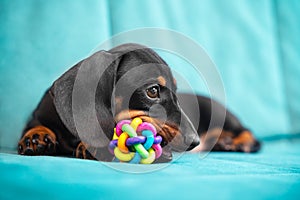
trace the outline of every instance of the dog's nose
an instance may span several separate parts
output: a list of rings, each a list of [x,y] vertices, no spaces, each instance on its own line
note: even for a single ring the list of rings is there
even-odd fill
[[[190,151],[191,150],[200,144],[200,140],[199,137],[194,138],[191,142],[190,145],[187,149],[187,151]]]

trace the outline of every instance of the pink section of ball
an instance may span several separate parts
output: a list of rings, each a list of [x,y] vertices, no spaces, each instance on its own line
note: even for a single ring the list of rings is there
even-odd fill
[[[162,148],[161,148],[160,144],[153,144],[152,147],[155,151],[155,158],[157,159],[161,156],[162,152]]]
[[[122,132],[122,126],[125,124],[129,124],[132,122],[129,120],[121,120],[123,121],[118,122],[116,126],[116,134],[118,137],[122,134],[123,130]]]
[[[155,127],[151,124],[146,122],[144,122],[137,127],[137,132],[142,132],[144,130],[149,130],[154,134],[152,135],[156,136],[157,132]]]

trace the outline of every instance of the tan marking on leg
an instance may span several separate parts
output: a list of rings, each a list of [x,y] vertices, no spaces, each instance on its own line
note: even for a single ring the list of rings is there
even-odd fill
[[[52,138],[56,140],[56,136],[53,131],[52,131],[48,128],[44,126],[37,126],[27,131],[24,135],[33,135],[37,133],[39,134],[46,133]]]
[[[250,133],[252,132],[246,131],[245,131],[241,133],[235,138],[234,137],[233,144],[235,145],[243,143],[250,143],[254,142],[254,139],[252,134]]]
[[[81,141],[78,145],[75,152],[75,157],[78,158],[92,160],[96,160],[95,154],[96,156],[97,149],[92,147],[85,143]]]
[[[251,132],[247,131],[243,131],[245,132],[240,133],[238,136],[233,139],[233,144],[236,148],[239,145],[243,145],[243,150],[246,152],[251,152],[251,145],[255,143],[255,140]]]
[[[251,149],[253,145],[254,145],[256,141],[251,132],[247,131],[242,132],[236,136],[232,132],[221,130],[223,129],[212,129],[207,132],[202,134],[200,139],[201,141],[200,145],[199,145],[192,150],[192,152],[207,151],[213,150],[216,151],[236,151],[251,152]],[[242,151],[241,149],[242,146]]]

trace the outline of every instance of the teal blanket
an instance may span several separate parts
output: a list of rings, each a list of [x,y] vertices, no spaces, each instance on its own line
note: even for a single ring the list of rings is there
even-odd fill
[[[0,199],[118,199],[234,199],[298,199],[300,194],[300,140],[288,141],[266,142],[262,151],[256,154],[228,153],[211,153],[203,158],[198,154],[187,153],[181,156],[177,155],[171,164],[143,165],[112,163],[66,158],[37,156],[31,157],[0,153]],[[149,171],[146,173],[128,173],[129,170],[138,172]]]

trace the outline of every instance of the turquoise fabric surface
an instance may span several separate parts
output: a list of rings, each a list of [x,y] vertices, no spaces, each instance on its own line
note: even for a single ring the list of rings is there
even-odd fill
[[[29,157],[0,153],[0,199],[117,199],[231,199],[298,199],[300,194],[300,164],[299,160],[300,150],[298,141],[269,142],[264,145],[264,149],[259,154],[221,153],[210,153],[207,157],[200,159],[198,154],[186,154],[175,160],[164,168],[153,172],[135,174],[122,172],[114,169],[101,162],[76,159],[52,157]],[[125,167],[150,170],[157,165],[134,165],[113,163],[112,167]]]

